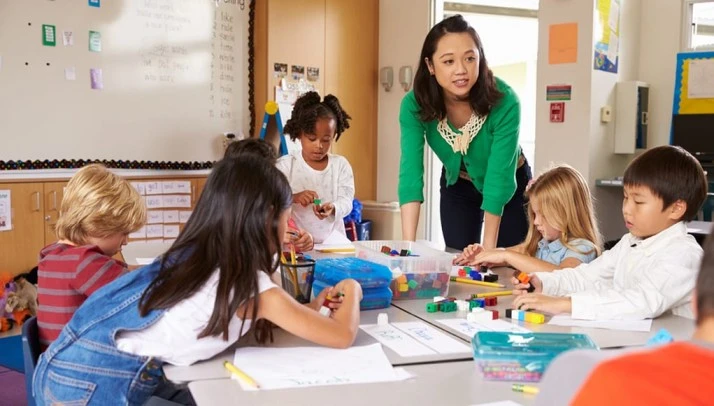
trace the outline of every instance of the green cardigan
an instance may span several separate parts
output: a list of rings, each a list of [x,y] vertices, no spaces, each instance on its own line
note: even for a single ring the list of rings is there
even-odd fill
[[[520,152],[519,145],[520,104],[517,95],[506,83],[497,78],[497,87],[503,94],[502,99],[494,106],[478,134],[472,141],[462,160],[476,188],[484,196],[481,209],[495,215],[502,215],[503,207],[512,197],[516,189],[515,173]],[[420,108],[412,90],[402,100],[399,118],[401,130],[401,154],[398,193],[400,205],[415,201],[423,202],[424,176],[424,149],[425,139],[445,167],[447,185],[452,185],[457,181],[461,167],[462,155],[454,152],[451,146],[442,138],[437,129],[438,120],[424,122],[419,119]],[[454,131],[459,131],[449,124]]]

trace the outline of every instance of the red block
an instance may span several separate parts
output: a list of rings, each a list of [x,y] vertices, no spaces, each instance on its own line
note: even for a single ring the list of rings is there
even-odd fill
[[[494,310],[492,310],[493,318],[495,320],[499,319],[499,315],[498,311]]]
[[[464,277],[466,276],[466,272],[463,268],[458,270],[458,276],[460,277]]]

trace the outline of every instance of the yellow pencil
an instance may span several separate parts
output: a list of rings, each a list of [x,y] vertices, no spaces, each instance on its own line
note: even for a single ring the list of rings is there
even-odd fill
[[[294,245],[291,244],[290,254],[291,256],[291,262],[294,266],[297,263],[295,249]]]
[[[248,385],[256,388],[260,388],[260,385],[252,378],[244,372],[228,361],[224,361],[224,367],[235,376]]]
[[[539,388],[534,386],[519,384],[513,384],[512,386],[512,390],[518,392],[526,393],[529,394],[533,394],[535,395],[539,393]]]
[[[451,276],[450,279],[452,281],[469,284],[481,286],[492,287],[504,288],[506,286],[505,285],[498,283],[479,281],[466,278]]]
[[[342,247],[340,248],[324,248],[316,250],[319,252],[326,253],[354,253],[356,248],[352,247]]]
[[[510,290],[507,290],[509,291],[501,291],[484,293],[472,294],[472,298],[480,298],[498,296],[503,296],[512,295],[514,291]]]
[[[287,261],[285,256],[284,253],[281,252],[280,257],[281,257],[281,261],[283,264],[287,264]]]

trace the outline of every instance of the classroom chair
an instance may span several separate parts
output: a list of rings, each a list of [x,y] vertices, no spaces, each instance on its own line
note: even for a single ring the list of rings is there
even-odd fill
[[[22,327],[22,344],[24,363],[24,369],[27,398],[27,402],[28,406],[35,406],[34,398],[32,396],[32,383],[34,370],[41,351],[40,350],[40,344],[38,332],[37,319],[35,316],[25,321]]]

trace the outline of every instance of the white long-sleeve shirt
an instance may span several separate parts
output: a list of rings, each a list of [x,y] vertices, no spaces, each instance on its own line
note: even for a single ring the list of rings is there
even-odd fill
[[[332,203],[335,207],[334,215],[321,220],[314,215],[312,204],[305,207],[295,202],[292,207],[293,217],[298,227],[311,233],[315,243],[321,243],[334,232],[339,233],[344,236],[346,234],[343,219],[352,211],[355,189],[353,171],[347,159],[339,155],[329,154],[327,167],[323,170],[316,170],[309,166],[302,156],[302,151],[294,151],[290,154],[282,157],[277,161],[277,168],[285,174],[290,184],[294,195],[305,190],[315,191],[323,204]]]
[[[694,318],[690,302],[702,256],[703,250],[692,236],[687,234],[686,225],[680,221],[656,235],[643,240],[627,233],[615,246],[590,263],[549,273],[536,273],[543,283],[543,294],[555,296],[570,296],[572,301],[572,318],[591,320],[606,319],[636,319],[655,318],[671,308],[674,315]]]

